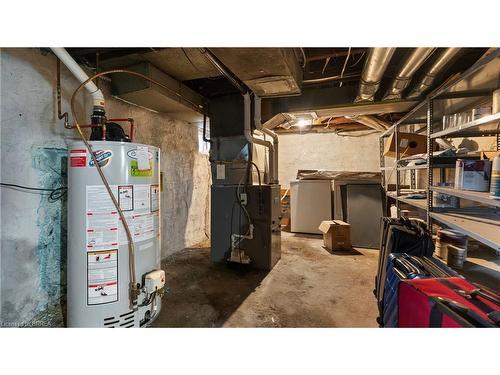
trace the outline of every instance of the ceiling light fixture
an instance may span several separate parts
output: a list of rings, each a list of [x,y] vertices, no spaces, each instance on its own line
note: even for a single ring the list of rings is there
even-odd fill
[[[308,126],[312,125],[312,119],[307,119],[301,118],[303,119],[297,119],[296,123],[295,125],[300,128],[304,128]]]

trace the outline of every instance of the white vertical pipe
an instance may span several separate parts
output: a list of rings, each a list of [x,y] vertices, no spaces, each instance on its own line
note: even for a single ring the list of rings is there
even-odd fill
[[[90,78],[89,77],[72,57],[68,53],[64,48],[50,48],[54,53],[64,64],[77,79],[81,84]],[[93,106],[104,107],[105,103],[104,97],[101,90],[96,86],[94,82],[90,81],[84,86],[89,92],[92,96],[93,100]]]
[[[273,154],[271,150],[273,146],[271,142],[267,141],[257,138],[253,137],[251,126],[251,101],[249,93],[243,94],[244,102],[244,134],[247,140],[251,145],[255,144],[259,144],[264,146],[269,149],[269,167],[270,183],[272,183],[274,179],[273,172],[274,163]],[[260,103],[261,102],[257,103],[257,98],[260,100],[257,96],[256,99],[256,104],[255,108],[259,107],[259,111],[255,114],[260,117]]]
[[[264,129],[261,124],[261,131],[266,134],[267,134],[272,137],[273,141],[273,147],[274,163],[273,167],[274,171],[274,177],[273,175],[274,183],[279,184],[278,168],[279,146],[278,135],[274,132],[269,129],[265,128]]]

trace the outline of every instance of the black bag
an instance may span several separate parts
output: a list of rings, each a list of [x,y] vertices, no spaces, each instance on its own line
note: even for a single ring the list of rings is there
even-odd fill
[[[381,316],[383,312],[383,296],[385,287],[386,275],[386,270],[388,258],[391,253],[404,253],[420,257],[431,257],[434,251],[434,245],[426,224],[421,220],[417,219],[397,218],[398,219],[385,217],[382,220],[380,249],[377,275],[375,278],[375,286],[374,293],[376,297],[380,315]],[[379,318],[377,319],[379,324],[383,321]]]

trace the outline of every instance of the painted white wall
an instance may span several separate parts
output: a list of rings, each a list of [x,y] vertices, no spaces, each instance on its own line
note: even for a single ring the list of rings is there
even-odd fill
[[[361,137],[353,137],[339,136],[333,133],[310,133],[306,134],[279,134],[279,176],[280,184],[284,187],[289,187],[289,182],[296,179],[298,169],[321,169],[337,171],[363,171],[376,172],[380,171],[379,154],[379,138],[377,133]]]

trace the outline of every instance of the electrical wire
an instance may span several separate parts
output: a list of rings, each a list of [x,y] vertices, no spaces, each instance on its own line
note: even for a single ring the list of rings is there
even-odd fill
[[[363,57],[366,53],[367,52],[363,52],[356,62],[349,66],[349,68],[355,67],[362,59]]]
[[[329,117],[329,118],[325,127],[324,128],[324,129],[328,129],[330,125],[330,123],[333,118],[333,116]]]
[[[342,79],[347,63],[348,60],[350,56],[351,48],[350,46],[348,49],[348,53],[345,60],[341,73],[340,78]],[[343,83],[341,80],[339,87],[342,87],[342,83]]]
[[[324,74],[326,69],[331,59],[330,57],[327,57],[321,73],[323,76]]]
[[[0,183],[0,186],[11,187],[26,190],[44,192],[50,192],[49,197],[49,201],[55,202],[56,201],[64,197],[67,193],[67,187],[49,188],[38,188],[25,186],[16,184],[4,183]],[[43,194],[41,195],[45,195],[47,194]]]
[[[259,185],[260,187],[262,186],[261,179],[261,174],[259,169],[257,165],[253,161],[251,162],[250,162],[255,168],[258,174]]]
[[[184,48],[181,48],[181,50],[189,62],[195,69],[197,72],[203,75],[205,75],[205,73],[203,72],[196,66],[188,55]],[[216,80],[221,78],[223,77],[207,77],[207,79],[212,80]]]

